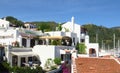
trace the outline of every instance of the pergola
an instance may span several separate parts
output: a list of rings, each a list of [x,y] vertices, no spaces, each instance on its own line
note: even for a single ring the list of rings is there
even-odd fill
[[[64,42],[70,42],[72,40],[71,37],[67,36],[43,36],[38,38],[44,40],[47,42],[48,45],[49,43],[48,44],[49,40],[64,40]]]
[[[60,40],[66,38],[66,39],[70,39],[70,37],[66,36],[43,36],[39,38],[42,39],[54,39],[52,40],[56,39]]]

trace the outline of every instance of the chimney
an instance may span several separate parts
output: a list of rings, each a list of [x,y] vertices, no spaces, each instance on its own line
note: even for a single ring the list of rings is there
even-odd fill
[[[6,17],[5,17],[2,19],[6,21]]]
[[[72,17],[71,20],[73,29],[72,30],[74,33],[74,27],[75,29],[74,22],[74,17]]]

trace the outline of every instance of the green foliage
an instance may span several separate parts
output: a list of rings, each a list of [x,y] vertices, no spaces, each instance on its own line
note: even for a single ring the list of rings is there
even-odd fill
[[[35,70],[34,67],[32,70],[31,67],[20,67],[16,66],[10,67],[9,63],[5,62],[1,62],[3,63],[0,63],[0,73],[4,73],[3,72],[6,73],[13,73],[11,72],[16,73],[43,73],[43,71],[42,67],[37,66]],[[4,72],[4,71],[5,71],[6,72]]]
[[[36,24],[38,30],[41,30],[42,32],[49,31],[54,31],[57,25],[57,23],[53,22],[33,22],[31,23]]]
[[[79,54],[86,54],[86,50],[85,49],[86,47],[84,43],[79,43],[81,44],[77,44],[76,47],[78,51]]]
[[[55,58],[54,60],[55,64],[60,65],[61,63],[61,58]]]
[[[3,71],[9,72],[9,71],[11,68],[9,64],[10,63],[4,62],[0,62],[0,73],[5,72]]]
[[[54,61],[50,58],[48,58],[45,64],[45,67],[50,69],[51,67],[52,65],[53,67]]]
[[[43,73],[45,71],[41,68],[43,67],[37,66],[36,69],[38,73]]]
[[[51,43],[51,45],[61,45],[61,40],[52,40]]]
[[[16,73],[42,73],[43,71],[41,67],[37,67],[35,70],[34,68],[32,69],[29,67],[13,67],[11,71],[11,72]]]
[[[57,31],[61,31],[62,29],[62,25],[60,24],[58,24],[57,29]]]
[[[45,68],[49,70],[53,70],[58,68],[57,67],[54,62],[51,58],[48,58],[45,64]]]
[[[14,17],[10,16],[7,16],[6,19],[7,20],[14,25],[18,27],[24,26],[24,23],[23,22],[19,20]]]
[[[53,70],[57,69],[57,66],[53,65],[55,66],[51,66],[51,70]]]

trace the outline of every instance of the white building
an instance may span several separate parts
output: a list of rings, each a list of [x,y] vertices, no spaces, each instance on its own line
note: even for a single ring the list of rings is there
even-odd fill
[[[8,20],[7,22],[5,17],[4,19],[0,19],[0,27],[3,28],[8,28],[10,23],[9,22]]]
[[[74,16],[73,18],[72,16],[71,21],[69,21],[62,25],[63,29],[61,30],[65,32],[66,28],[69,32],[76,33],[77,35],[77,40],[79,41],[76,41],[80,43],[81,41],[81,26],[80,25],[75,23],[74,20]]]
[[[71,57],[73,50],[74,47],[68,46],[62,46],[48,45],[36,45],[36,47],[35,45],[33,49],[32,49],[34,53],[35,53],[39,56],[41,63],[42,61],[41,66],[44,67],[47,60],[47,59],[51,59],[54,60],[56,58],[61,58],[62,61],[70,60],[69,61],[71,60]]]
[[[99,44],[97,43],[90,43],[89,40],[89,36],[87,34],[85,37],[85,42],[87,55],[89,55],[89,57],[96,57],[97,56],[98,58],[99,54]]]
[[[75,36],[75,39],[79,40],[76,42],[81,43],[85,43],[86,47],[86,52],[88,56],[97,56],[98,58],[99,47],[98,43],[90,43],[89,40],[89,35],[87,35],[87,31],[83,30],[81,26],[81,25],[74,23],[74,16],[73,18],[72,16],[71,21],[67,22],[61,26],[65,29],[63,29],[64,32],[66,28],[67,29],[71,32],[75,33],[77,35],[77,39]],[[70,37],[72,37],[71,35]]]
[[[42,62],[41,66],[44,67],[45,63],[48,58],[55,59],[57,57],[61,58],[63,60],[70,60],[74,52],[73,51],[77,51],[75,49],[76,44],[79,43],[85,43],[86,47],[86,49],[87,55],[92,56],[98,56],[98,50],[99,48],[98,43],[89,43],[89,36],[88,36],[86,31],[83,31],[81,26],[79,24],[75,24],[74,21],[74,17],[72,17],[71,21],[66,23],[61,26],[63,27],[62,31],[54,31],[46,32],[43,34],[42,32],[38,31],[31,30],[22,28],[9,28],[9,22],[7,21],[3,23],[5,27],[3,28],[1,25],[0,27],[2,27],[2,29],[0,29],[0,44],[7,45],[12,45],[14,47],[22,47],[20,48],[12,48],[8,47],[6,51],[8,53],[6,53],[8,60],[11,64],[13,67],[16,60],[17,59],[18,63],[17,61],[16,65],[20,66],[24,65],[21,63],[25,62],[27,63],[31,60],[31,56],[32,57],[37,55],[39,60]],[[56,42],[57,40],[57,43],[53,43],[53,41]],[[0,24],[2,22],[1,20]],[[76,54],[75,56],[77,56]],[[20,50],[21,49],[23,50]],[[29,59],[30,57],[30,60]]]

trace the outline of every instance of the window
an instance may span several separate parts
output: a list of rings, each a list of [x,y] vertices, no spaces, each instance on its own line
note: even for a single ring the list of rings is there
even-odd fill
[[[81,39],[81,42],[85,42],[85,39]]]
[[[21,57],[21,67],[25,66],[25,64],[23,64],[27,61],[25,61],[25,57]]]
[[[26,42],[28,41],[24,38],[22,38],[22,44],[25,48],[27,44]]]
[[[16,56],[12,56],[12,66],[17,66],[18,61],[18,57]]]
[[[64,54],[61,54],[61,60],[63,61],[64,58]]]
[[[28,61],[32,61],[32,57],[28,57]]]

